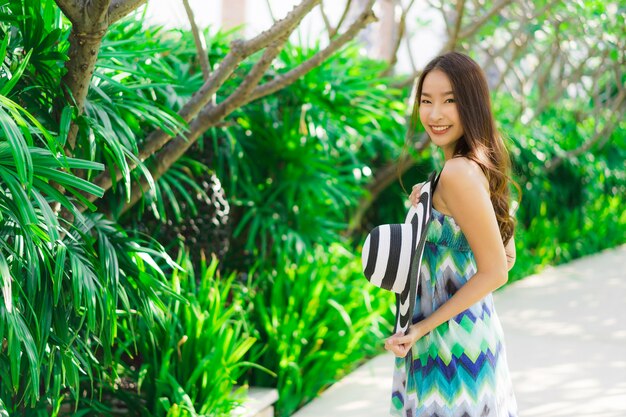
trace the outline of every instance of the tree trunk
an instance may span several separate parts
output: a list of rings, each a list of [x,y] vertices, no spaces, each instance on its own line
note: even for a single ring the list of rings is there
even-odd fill
[[[72,23],[70,38],[69,60],[66,64],[67,71],[62,81],[66,89],[65,93],[69,102],[74,104],[79,114],[83,113],[84,105],[94,71],[101,44],[110,24],[123,17],[147,1],[145,0],[55,0],[58,6]],[[66,153],[71,154],[76,146],[77,126],[73,123],[67,138]]]

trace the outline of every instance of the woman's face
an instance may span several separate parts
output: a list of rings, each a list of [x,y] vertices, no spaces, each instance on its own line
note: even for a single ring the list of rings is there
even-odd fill
[[[420,120],[429,136],[435,145],[443,149],[447,159],[451,158],[453,153],[456,142],[464,133],[460,119],[455,98],[452,92],[452,87],[448,77],[442,70],[432,70],[426,76],[423,82],[422,91],[419,108]]]

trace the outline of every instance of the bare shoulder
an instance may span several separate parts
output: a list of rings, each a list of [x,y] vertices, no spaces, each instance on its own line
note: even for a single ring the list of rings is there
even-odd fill
[[[478,271],[483,271],[497,278],[498,283],[503,282],[506,278],[507,267],[506,256],[495,212],[490,199],[487,179],[478,164],[466,158],[453,158],[446,162],[442,171],[439,182],[442,187],[437,189],[445,205],[468,241],[476,260]]]
[[[472,189],[476,189],[476,187],[481,187],[489,193],[489,182],[479,165],[474,161],[465,157],[456,157],[446,161],[446,162],[441,173],[440,180],[444,188],[450,188],[450,186],[454,188],[464,188],[468,187]]]

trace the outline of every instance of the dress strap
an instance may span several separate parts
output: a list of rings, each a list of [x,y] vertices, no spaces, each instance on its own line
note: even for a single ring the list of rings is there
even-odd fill
[[[442,168],[437,174],[434,180],[433,179],[432,187],[433,193],[437,185],[441,174],[443,170]]]

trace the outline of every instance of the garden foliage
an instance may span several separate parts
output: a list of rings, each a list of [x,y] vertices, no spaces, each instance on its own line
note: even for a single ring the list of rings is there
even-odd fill
[[[83,114],[78,115],[65,95],[61,81],[68,50],[69,25],[52,0],[0,1],[0,312],[0,415],[95,415],[198,416],[229,415],[241,401],[249,384],[278,388],[277,415],[287,416],[382,347],[382,339],[391,331],[392,298],[367,285],[360,272],[359,249],[364,234],[372,225],[402,221],[408,202],[398,182],[386,188],[372,204],[359,228],[350,227],[353,213],[371,196],[366,191],[378,172],[412,146],[403,142],[408,92],[397,77],[381,77],[386,65],[365,56],[357,43],[351,44],[285,89],[234,111],[223,124],[209,129],[192,149],[156,182],[137,158],[148,132],[158,129],[171,133],[186,125],[176,113],[203,83],[191,32],[147,26],[137,15],[111,25],[102,44]],[[495,113],[513,161],[513,177],[522,187],[516,237],[518,260],[510,276],[512,281],[550,266],[626,242],[626,188],[624,120],[600,144],[550,170],[545,167],[548,160],[580,145],[606,118],[585,95],[568,93],[544,106],[539,114],[521,114],[513,97],[501,91],[493,91]],[[309,58],[321,47],[287,44],[266,76],[272,76]],[[418,164],[402,177],[406,185],[422,181],[431,170],[441,168],[441,156],[431,147],[413,155]],[[107,198],[91,204],[85,198],[104,191],[90,182],[105,166],[125,174]],[[227,54],[232,34],[205,31],[210,63],[217,63]],[[132,183],[144,179],[153,187],[130,212],[122,213]],[[85,145],[69,157],[63,151],[72,122]],[[253,63],[247,62],[226,82],[225,91],[235,91]],[[608,96],[618,94],[616,85],[626,79],[598,79]],[[538,85],[528,93],[529,108],[542,100]],[[132,161],[139,163],[139,174],[131,173]],[[486,27],[485,37],[495,35],[495,27]],[[623,51],[607,52],[623,60]]]

